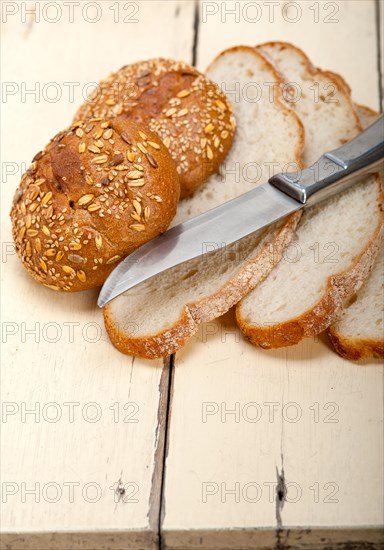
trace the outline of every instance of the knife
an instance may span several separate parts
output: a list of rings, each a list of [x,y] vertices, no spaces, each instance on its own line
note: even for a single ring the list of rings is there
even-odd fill
[[[101,290],[97,304],[102,307],[119,295],[152,277],[173,267],[204,254],[202,243],[220,243],[231,244],[303,208],[319,202],[345,189],[367,174],[377,171],[384,159],[384,116],[381,116],[377,121],[351,141],[339,148],[323,154],[315,164],[301,171],[275,175],[264,184],[202,214],[176,226],[143,245],[123,260],[108,277]]]

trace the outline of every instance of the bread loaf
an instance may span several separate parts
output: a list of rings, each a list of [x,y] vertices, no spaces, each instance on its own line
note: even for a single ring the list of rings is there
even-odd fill
[[[235,124],[230,105],[225,96],[212,82],[194,68],[182,62],[159,58],[127,65],[101,82],[93,95],[81,106],[76,115],[75,121],[95,117],[105,117],[109,118],[119,115],[127,117],[140,125],[144,124],[160,137],[169,150],[177,165],[177,170],[180,176],[181,198],[191,194],[213,173],[217,170],[230,148],[233,140]]]
[[[100,286],[117,263],[136,248],[165,230],[175,214],[180,188],[176,167],[167,149],[157,135],[125,118],[104,119],[100,117],[76,124],[56,135],[43,151],[35,156],[31,166],[24,175],[14,197],[11,213],[13,232],[16,250],[28,272],[38,281],[55,290],[78,291]]]
[[[378,176],[369,176],[346,191],[320,204],[306,209],[297,229],[290,253],[278,264],[269,277],[243,299],[236,307],[237,320],[242,331],[251,342],[265,348],[275,348],[296,344],[305,337],[316,335],[327,328],[340,314],[343,304],[362,284],[372,268],[382,233],[382,195]],[[284,76],[286,83],[295,83],[300,86],[301,98],[292,104],[305,126],[306,134],[304,157],[306,164],[312,164],[325,152],[341,145],[361,131],[361,126],[347,86],[340,77],[314,68],[304,53],[290,44],[282,43],[270,43],[257,48],[271,59]],[[318,96],[312,92],[317,84],[319,92]]]
[[[198,330],[200,324],[213,319],[224,313],[252,288],[267,276],[273,267],[281,258],[284,248],[292,239],[300,213],[296,213],[287,219],[269,228],[201,258],[197,258],[167,271],[135,287],[110,302],[104,309],[104,319],[107,330],[113,344],[124,353],[150,358],[166,356],[176,351]],[[282,171],[288,162],[301,167],[301,155],[304,138],[302,125],[296,115],[280,101],[280,93],[271,101],[265,82],[275,83],[278,89],[281,81],[273,66],[259,53],[249,47],[237,47],[225,51],[214,60],[208,71],[209,78],[231,90],[239,87],[238,102],[234,97],[233,106],[238,126],[233,146],[222,168],[222,174],[215,174],[191,197],[179,203],[177,221],[183,221],[189,217],[219,204],[265,182],[269,178],[271,165],[278,171]],[[258,101],[250,101],[246,91],[251,88],[263,91]],[[249,166],[258,167],[260,173],[246,173]],[[219,247],[226,243],[215,243]]]

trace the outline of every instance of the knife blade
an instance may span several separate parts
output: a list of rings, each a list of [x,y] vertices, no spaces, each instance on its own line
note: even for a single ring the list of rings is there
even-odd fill
[[[160,273],[202,255],[208,251],[207,243],[222,243],[229,245],[281,219],[306,206],[319,202],[344,189],[360,179],[364,175],[377,170],[384,157],[384,116],[350,142],[335,150],[324,154],[314,165],[302,171],[274,176],[266,183],[254,189],[174,227],[140,247],[121,262],[108,277],[101,290],[97,303],[101,308],[117,296]]]

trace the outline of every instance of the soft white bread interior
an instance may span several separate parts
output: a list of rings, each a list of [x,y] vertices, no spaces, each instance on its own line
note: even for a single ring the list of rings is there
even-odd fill
[[[370,272],[377,253],[382,232],[382,200],[379,176],[370,176],[347,191],[305,211],[298,226],[295,238],[287,250],[283,259],[274,269],[270,276],[245,297],[236,307],[237,320],[243,332],[251,342],[265,348],[274,348],[296,344],[303,338],[317,334],[327,328],[339,315],[344,301],[357,291]],[[304,156],[307,165],[316,161],[323,152],[337,147],[349,140],[361,130],[360,122],[350,96],[349,88],[339,76],[315,69],[302,51],[287,43],[269,43],[258,48],[275,64],[287,83],[295,83],[301,96],[291,104],[305,126],[306,138]]]

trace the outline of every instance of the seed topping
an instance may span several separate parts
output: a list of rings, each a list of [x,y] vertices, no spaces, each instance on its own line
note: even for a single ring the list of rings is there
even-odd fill
[[[133,203],[132,203],[139,217],[141,214],[142,208],[140,204],[137,200],[133,200]]]
[[[136,180],[142,177],[142,173],[138,170],[134,170],[129,172],[128,171],[127,178],[131,180]]]
[[[148,145],[149,145],[156,150],[159,150],[160,149],[160,145],[157,144],[157,143],[150,141],[148,141]]]
[[[98,234],[95,238],[95,244],[97,249],[100,250],[102,246],[102,237],[99,235]]]
[[[147,153],[147,151],[144,145],[140,143],[137,143],[137,146],[142,153],[145,154]]]
[[[146,156],[150,164],[153,168],[157,168],[158,166],[157,162],[153,156],[149,153],[147,153]]]
[[[107,155],[105,154],[98,156],[91,160],[92,164],[96,164],[100,165],[106,163],[108,159]]]
[[[186,97],[190,95],[190,90],[185,89],[185,90],[180,91],[177,95],[178,98],[182,98]]]
[[[61,269],[65,272],[64,273],[71,275],[75,275],[75,270],[69,266],[65,265],[61,267],[63,268]]]
[[[50,191],[46,193],[43,198],[41,202],[41,203],[45,205],[46,204],[51,200],[53,195]]]
[[[144,231],[145,229],[145,225],[137,223],[138,224],[133,224],[129,226],[132,229],[138,232]]]
[[[77,276],[80,281],[84,283],[86,282],[86,275],[84,271],[82,270],[78,270],[76,273]]]
[[[132,145],[132,141],[126,132],[122,132],[121,135],[121,137],[127,144]]]
[[[124,159],[124,158],[123,154],[116,154],[112,159],[110,162],[111,167],[112,166],[116,166],[122,163]]]
[[[119,255],[116,255],[114,256],[108,260],[107,261],[106,263],[107,265],[113,263],[117,261],[120,257]]]
[[[85,205],[89,203],[93,200],[94,196],[93,194],[86,194],[81,197],[78,202],[79,206],[81,206]]]
[[[170,117],[174,115],[177,111],[177,109],[175,108],[171,108],[167,110],[165,114],[166,117]]]

